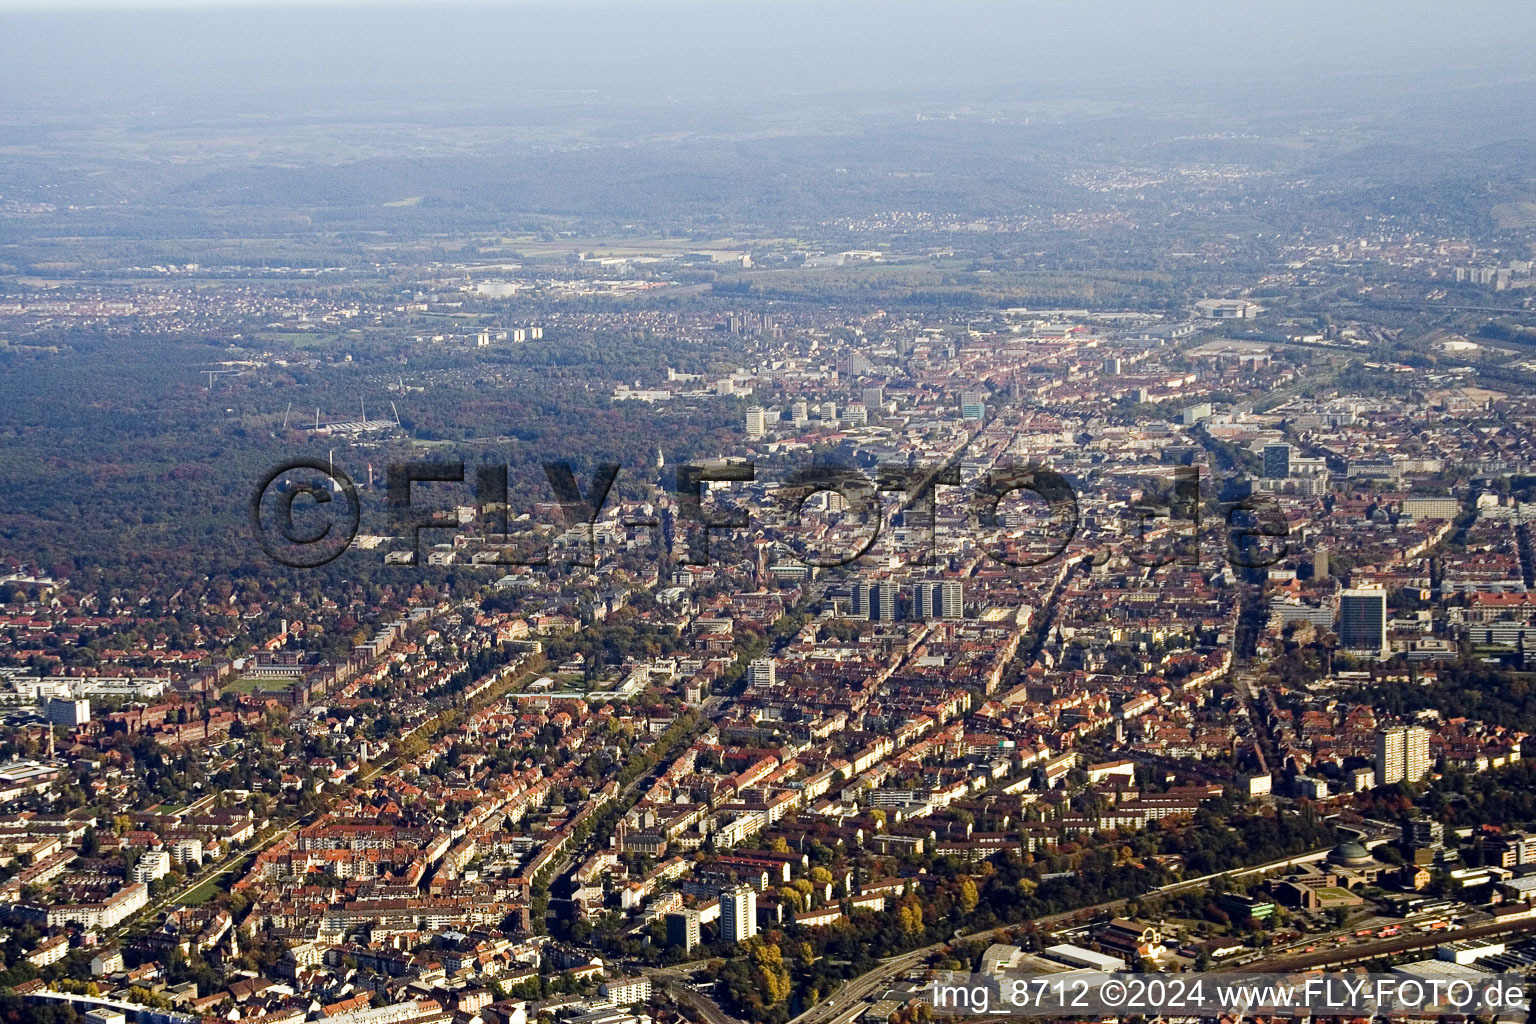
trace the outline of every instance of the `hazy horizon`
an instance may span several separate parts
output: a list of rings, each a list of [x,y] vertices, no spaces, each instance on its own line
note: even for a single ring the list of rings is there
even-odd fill
[[[1075,5],[873,4],[636,2],[514,3],[416,2],[247,5],[208,0],[172,6],[130,2],[52,8],[1,0],[0,83],[21,115],[159,108],[304,114],[345,104],[465,108],[554,96],[589,102],[734,105],[791,96],[924,95],[966,103],[1077,99],[1113,104],[1237,102],[1275,108],[1300,102],[1343,106],[1392,98],[1414,80],[1480,85],[1531,79],[1525,58],[1536,39],[1536,9],[1418,4],[1394,7],[1388,19],[1374,9],[1303,2],[1242,9],[1203,1],[1135,8],[1099,3]]]

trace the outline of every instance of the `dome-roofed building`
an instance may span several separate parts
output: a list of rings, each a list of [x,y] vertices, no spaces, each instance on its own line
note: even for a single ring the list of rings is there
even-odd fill
[[[1339,844],[1327,855],[1328,862],[1337,866],[1349,868],[1359,868],[1374,865],[1374,859],[1368,850],[1359,842],[1347,841]]]

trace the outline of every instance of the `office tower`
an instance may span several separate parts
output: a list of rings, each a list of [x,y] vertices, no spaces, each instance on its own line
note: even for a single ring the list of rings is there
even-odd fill
[[[863,389],[861,399],[867,410],[874,412],[884,409],[885,401],[883,384]]]
[[[1285,443],[1267,444],[1263,450],[1263,477],[1271,479],[1285,479],[1290,477],[1291,471],[1292,446]]]
[[[750,661],[748,669],[748,681],[751,686],[773,686],[776,681],[776,670],[774,661],[770,656]]]
[[[756,893],[750,886],[742,885],[723,891],[720,897],[722,938],[729,943],[739,943],[754,937],[757,931],[756,912]]]
[[[945,619],[959,619],[963,617],[964,611],[964,605],[963,584],[958,580],[946,580],[939,584],[940,595],[939,600],[939,615]]]
[[[766,433],[767,425],[766,412],[761,406],[751,406],[746,413],[745,426],[748,437],[755,438],[762,437]]]
[[[1103,359],[1103,370],[1104,374],[1114,376],[1121,374],[1123,365],[1121,357],[1111,356]]]
[[[669,946],[681,946],[686,953],[690,951],[700,943],[700,929],[699,914],[697,910],[687,909],[666,914],[667,940]]]
[[[938,609],[939,597],[938,584],[920,581],[913,585],[912,598],[912,613],[914,620],[930,620],[938,617]]]
[[[1312,559],[1312,574],[1314,579],[1323,579],[1329,575],[1328,549],[1320,544],[1314,551]]]
[[[984,419],[985,413],[986,395],[981,392],[970,391],[962,393],[960,401],[962,419]]]
[[[897,601],[898,587],[893,583],[886,580],[871,585],[869,601],[870,613],[869,617],[873,621],[894,621],[897,617]]]
[[[1379,589],[1350,589],[1342,592],[1340,599],[1337,631],[1344,650],[1380,657],[1387,653],[1386,612],[1386,592]]]
[[[867,411],[865,406],[861,403],[852,403],[847,408],[845,414],[848,425],[856,427],[867,425]]]
[[[1419,782],[1427,776],[1430,770],[1429,735],[1427,728],[1412,726],[1401,726],[1383,730],[1378,733],[1376,743],[1376,777],[1378,785],[1387,785],[1402,781]]]
[[[870,585],[861,580],[857,580],[852,584],[851,595],[850,615],[855,618],[869,618],[870,614],[869,598],[870,590]]]

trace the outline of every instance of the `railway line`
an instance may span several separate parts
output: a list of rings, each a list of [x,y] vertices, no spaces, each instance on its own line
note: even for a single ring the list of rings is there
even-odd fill
[[[1536,918],[1507,922],[1495,922],[1452,930],[1401,936],[1379,942],[1258,960],[1245,966],[1245,970],[1281,973],[1297,972],[1360,963],[1464,939],[1474,939],[1536,932]]]

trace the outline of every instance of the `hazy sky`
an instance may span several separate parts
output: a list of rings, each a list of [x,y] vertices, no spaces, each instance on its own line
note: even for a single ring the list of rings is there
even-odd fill
[[[258,7],[369,6],[383,6],[401,4],[416,4],[461,3],[467,0],[323,0],[323,4],[311,0],[0,0],[0,10],[44,10],[78,9],[151,11],[169,9],[232,9]],[[516,3],[540,2],[539,0],[472,0],[472,2]]]
[[[538,91],[611,89],[618,98],[686,102],[698,96],[756,98],[791,93],[953,88],[991,90],[1016,99],[1015,83],[1139,98],[1162,87],[1213,97],[1263,91],[1271,82],[1294,81],[1326,97],[1335,78],[1365,89],[1374,81],[1466,69],[1530,76],[1536,5],[1459,0],[1453,4],[1418,0],[1382,5],[1318,0],[1233,3],[1223,0],[996,2],[989,0],[848,0],[839,4],[804,0],[517,0],[513,2],[275,3],[256,5],[220,0],[0,0],[0,94],[23,111],[217,102],[238,104],[278,93],[307,101],[362,100],[401,90],[426,103]]]

